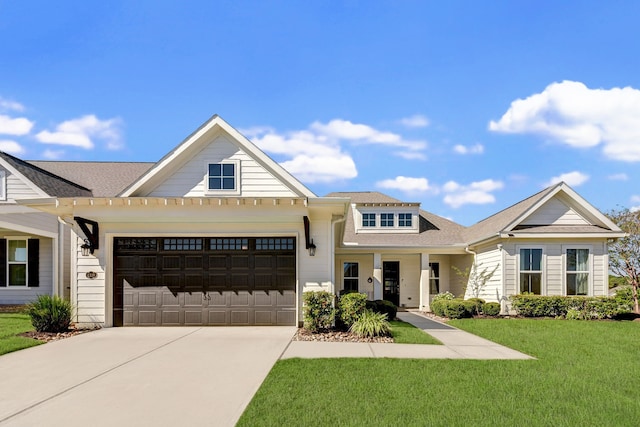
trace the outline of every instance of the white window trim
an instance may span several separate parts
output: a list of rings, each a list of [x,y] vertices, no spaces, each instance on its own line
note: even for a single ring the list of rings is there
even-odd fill
[[[7,174],[5,170],[1,169],[0,170],[0,201],[6,201],[7,199]]]
[[[6,246],[5,250],[6,256],[6,260],[4,261],[6,264],[6,287],[3,289],[29,289],[29,237],[21,236],[16,237],[10,236],[5,236],[6,242]],[[24,262],[13,262],[9,261],[9,247],[10,241],[25,241],[25,252],[26,257]],[[11,285],[9,280],[10,276],[10,272],[9,265],[13,264],[25,265],[25,285]]]
[[[547,282],[546,278],[547,272],[547,264],[546,245],[516,245],[516,289],[515,288],[516,294],[521,294],[520,272],[521,274],[520,265],[520,255],[521,249],[542,249],[541,266],[541,286],[540,295],[547,295]]]
[[[237,159],[223,159],[218,161],[209,161],[205,162],[204,187],[204,193],[209,196],[219,196],[240,195],[241,191],[240,187],[241,181],[241,162]],[[216,164],[235,164],[234,190],[216,189],[209,189],[209,166]]]
[[[574,245],[570,244],[566,244],[561,246],[562,254],[562,291],[564,296],[577,296],[575,295],[567,295],[567,249],[585,249],[589,250],[588,267],[588,287],[587,296],[594,296],[593,281],[594,272],[593,261],[593,245],[587,245],[581,244]]]
[[[384,229],[388,229],[399,228],[397,227],[396,218],[396,213],[394,212],[382,212],[379,214],[380,218],[380,228]],[[390,225],[383,225],[383,220],[382,217],[384,215],[391,215],[391,220],[392,224]],[[385,219],[384,221],[388,221],[390,219]]]
[[[360,223],[360,227],[363,229],[368,229],[366,230],[380,228],[380,219],[376,213],[372,212],[362,212],[360,216],[361,220]],[[374,219],[374,224],[373,226],[369,225],[364,226],[364,215],[373,215]]]
[[[344,260],[343,262],[342,260],[342,290],[345,290],[345,279],[357,279],[357,290],[358,292],[362,292],[360,289],[360,263],[361,262],[357,261]],[[354,276],[345,276],[344,273],[344,265],[348,263],[351,264],[356,264],[358,269],[358,276],[352,277]]]
[[[354,216],[355,230],[356,234],[374,233],[378,234],[382,233],[399,234],[415,234],[419,233],[419,212],[405,209],[382,209],[375,207],[372,208],[368,207],[364,209],[358,209],[354,208]],[[399,226],[399,213],[406,214],[410,214],[412,226]],[[363,226],[363,214],[373,214],[375,217],[375,226]],[[393,226],[382,226],[381,214],[393,214]]]
[[[400,229],[410,229],[414,227],[414,214],[410,212],[398,212],[398,218],[397,227]],[[400,225],[400,215],[409,215],[411,223],[412,224],[408,226],[406,225]],[[407,219],[403,219],[404,222]]]

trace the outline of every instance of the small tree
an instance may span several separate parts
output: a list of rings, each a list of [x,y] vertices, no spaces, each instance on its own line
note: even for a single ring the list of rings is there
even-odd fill
[[[497,265],[490,271],[488,267],[481,270],[482,263],[478,264],[474,258],[472,265],[464,270],[462,270],[455,266],[451,266],[457,276],[459,277],[463,284],[464,293],[465,297],[468,289],[470,291],[473,298],[478,298],[489,281],[498,269],[499,265]]]
[[[640,308],[638,298],[638,289],[640,282],[640,211],[633,211],[625,208],[620,210],[613,210],[606,215],[621,228],[627,235],[609,244],[609,269],[617,275],[625,278],[632,290],[633,310],[635,314],[640,314]]]

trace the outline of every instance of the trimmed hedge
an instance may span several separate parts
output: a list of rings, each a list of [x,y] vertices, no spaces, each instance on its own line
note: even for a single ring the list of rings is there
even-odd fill
[[[511,297],[512,307],[518,315],[525,317],[559,317],[573,319],[604,319],[613,318],[622,314],[630,313],[631,309],[623,297],[584,297],[562,296],[547,296],[520,294]]]
[[[489,316],[495,316],[499,315],[501,308],[500,303],[496,302],[488,302],[483,305],[483,309],[482,310],[484,315]]]
[[[465,318],[472,317],[475,311],[477,306],[475,301],[471,301],[459,299],[438,299],[431,302],[431,311],[438,316],[443,317],[447,317],[453,319]]]
[[[367,295],[363,293],[347,293],[340,297],[338,305],[338,316],[341,322],[348,328],[361,316],[366,309],[367,301]]]
[[[312,332],[316,332],[323,329],[329,329],[333,324],[335,317],[335,310],[333,304],[334,298],[334,294],[324,291],[309,291],[303,293],[303,301],[304,305],[303,309],[304,317],[304,328]]]

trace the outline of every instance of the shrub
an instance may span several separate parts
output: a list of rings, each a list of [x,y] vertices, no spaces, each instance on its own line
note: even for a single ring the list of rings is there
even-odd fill
[[[488,316],[495,316],[499,315],[501,308],[500,303],[496,302],[488,302],[483,305],[483,314],[487,315]]]
[[[340,297],[339,302],[339,317],[346,327],[350,327],[363,312],[365,311],[367,302],[367,295],[362,293],[348,293]]]
[[[309,291],[303,293],[303,300],[304,306],[303,310],[304,314],[304,328],[312,332],[316,332],[322,329],[327,329],[331,327],[335,318],[335,310],[333,304],[334,295],[325,291]]]
[[[479,314],[483,311],[483,307],[486,301],[480,298],[470,298],[466,300],[466,301],[473,305],[473,314]]]
[[[631,307],[625,303],[624,297],[619,298],[603,297],[548,296],[530,295],[517,295],[510,297],[513,303],[513,307],[519,315],[526,317],[563,317],[573,319],[601,319],[612,318],[616,316],[630,312]]]
[[[463,318],[472,317],[474,308],[475,308],[475,303],[457,299],[455,300],[445,301],[441,302],[444,304],[444,316],[453,319],[458,319]]]
[[[437,301],[446,300],[452,300],[456,297],[450,292],[443,292],[445,293],[440,293],[436,295],[432,298],[432,303]]]
[[[360,337],[372,337],[389,335],[390,331],[390,325],[387,319],[387,315],[383,313],[377,313],[370,310],[365,310],[351,326],[349,331]]]
[[[68,330],[71,322],[72,313],[73,309],[71,303],[57,296],[43,295],[39,295],[37,300],[27,305],[27,311],[31,319],[31,323],[38,332],[62,332]]]
[[[432,312],[436,315],[441,317],[445,317],[444,310],[445,306],[448,301],[448,300],[441,299],[439,300],[433,300],[430,305],[430,308]]]
[[[621,309],[625,310],[625,312],[633,312],[633,305],[632,286],[626,286],[618,289],[615,294],[614,298],[618,303]]]
[[[373,311],[373,312],[378,313],[387,314],[387,319],[392,320],[396,318],[398,308],[392,302],[384,300],[376,300],[374,301],[367,301],[366,308]]]

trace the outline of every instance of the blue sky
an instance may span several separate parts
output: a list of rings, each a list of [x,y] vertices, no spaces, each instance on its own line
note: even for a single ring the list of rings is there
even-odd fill
[[[25,159],[157,161],[212,115],[219,113],[319,195],[334,191],[381,191],[403,200],[421,202],[424,209],[468,225],[533,194],[561,178],[599,209],[640,206],[640,85],[640,2],[557,1],[254,1],[68,1],[0,1],[0,149]]]

